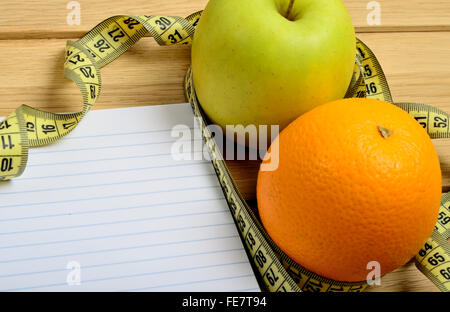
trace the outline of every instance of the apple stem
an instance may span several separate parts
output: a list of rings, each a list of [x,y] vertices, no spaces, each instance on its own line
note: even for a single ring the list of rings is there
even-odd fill
[[[290,18],[289,18],[294,4],[295,0],[290,0],[289,6],[288,7],[287,12],[285,17],[290,20]]]

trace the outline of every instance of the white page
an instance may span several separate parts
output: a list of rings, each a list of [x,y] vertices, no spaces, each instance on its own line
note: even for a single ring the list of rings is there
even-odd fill
[[[170,152],[175,139],[171,135],[172,127],[181,124],[194,128],[193,114],[188,104],[91,111],[71,134],[54,144],[46,147],[31,149],[26,170],[21,177],[0,184],[0,291],[260,291],[211,163],[206,160],[174,160]]]

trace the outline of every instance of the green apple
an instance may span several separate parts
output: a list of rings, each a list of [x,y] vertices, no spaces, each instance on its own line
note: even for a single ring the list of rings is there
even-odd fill
[[[279,125],[281,130],[300,115],[321,104],[344,97],[350,82],[355,62],[355,34],[350,16],[341,0],[210,0],[203,13],[195,33],[192,48],[192,66],[194,83],[201,106],[212,121],[224,128],[228,125]]]

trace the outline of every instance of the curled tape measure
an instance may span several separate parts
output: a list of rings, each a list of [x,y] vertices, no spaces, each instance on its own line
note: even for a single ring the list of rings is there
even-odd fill
[[[81,112],[69,114],[54,114],[23,105],[0,123],[0,180],[7,180],[21,175],[25,169],[28,156],[28,148],[50,144],[72,131],[95,103],[100,93],[101,85],[100,69],[117,58],[148,32],[161,45],[190,44],[202,12],[197,12],[185,18],[168,16],[116,16],[103,21],[77,42],[68,41],[64,66],[65,76],[77,84],[82,94],[83,106]],[[364,290],[367,286],[366,282],[340,282],[321,277],[297,264],[284,254],[270,238],[237,189],[236,185],[209,130],[206,126],[206,118],[197,99],[193,82],[191,68],[185,77],[185,93],[199,122],[205,144],[209,150],[216,173],[249,257],[257,270],[261,281],[268,291],[322,291],[355,292]],[[356,60],[355,69],[346,97],[364,97],[382,100],[395,104],[409,113],[427,130],[431,138],[450,138],[450,124],[449,115],[435,108],[421,104],[403,103],[397,104],[393,102],[385,76],[374,54],[363,42],[357,39]],[[450,193],[443,196],[438,220],[434,232],[415,258],[417,267],[443,291],[450,291],[450,247],[448,240],[450,233]]]

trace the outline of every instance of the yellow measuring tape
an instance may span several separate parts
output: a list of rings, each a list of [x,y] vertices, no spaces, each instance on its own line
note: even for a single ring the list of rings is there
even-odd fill
[[[25,105],[21,106],[0,123],[0,180],[7,180],[21,175],[25,169],[28,156],[28,148],[50,144],[72,131],[95,103],[99,96],[101,85],[100,69],[120,56],[142,37],[149,33],[161,45],[190,44],[202,12],[197,12],[185,18],[168,16],[116,16],[103,21],[77,42],[68,41],[64,66],[66,77],[74,81],[78,86],[83,96],[83,107],[80,112],[69,114],[57,114],[41,111]],[[206,118],[196,96],[190,68],[185,79],[185,93],[200,124],[204,141],[212,157],[212,162],[249,257],[259,274],[260,279],[268,291],[363,291],[367,286],[366,281],[356,282],[340,282],[321,277],[297,264],[284,254],[270,238],[239,192],[234,181],[206,124]],[[394,104],[385,76],[374,54],[363,42],[357,40],[357,58],[351,84],[345,97],[364,97],[382,100],[392,103],[407,111],[427,130],[431,138],[450,138],[449,115],[435,108],[421,104],[404,103]],[[447,240],[450,235],[450,194],[443,195],[441,209],[435,231],[415,258],[417,267],[443,291],[450,291],[450,247]]]

